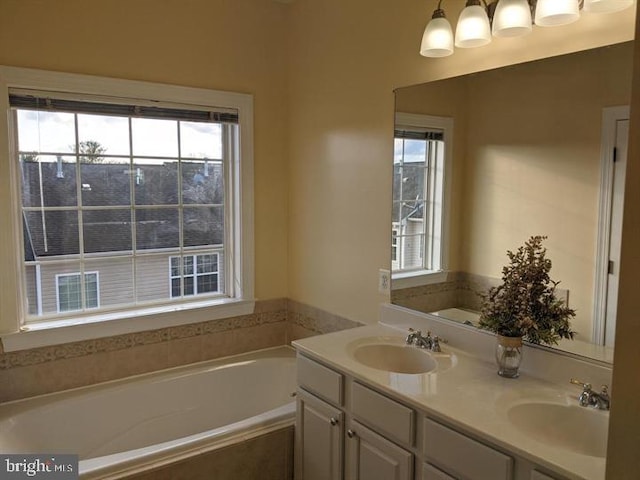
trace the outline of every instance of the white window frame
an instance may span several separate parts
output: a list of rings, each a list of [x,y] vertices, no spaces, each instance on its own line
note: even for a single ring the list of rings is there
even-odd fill
[[[220,293],[220,254],[217,252],[200,252],[198,253],[181,255],[173,255],[169,257],[169,294],[170,298],[192,298],[198,295]],[[186,277],[192,277],[194,280],[194,293],[189,295],[184,295],[184,285],[182,285],[182,294],[178,297],[173,296],[172,280],[178,278],[182,279]],[[198,292],[197,277],[206,275],[216,275],[218,280],[218,290],[214,292]],[[197,274],[197,261],[198,257],[207,255],[208,256],[216,256],[217,271],[213,272],[208,272],[201,274]],[[184,268],[182,262],[185,257],[191,257],[193,260],[193,273],[189,275],[184,274]],[[171,263],[174,258],[181,259],[180,265],[181,275],[175,277],[172,273],[172,267]]]
[[[448,275],[449,263],[449,245],[451,190],[451,181],[453,169],[454,122],[453,118],[428,115],[397,112],[395,116],[395,128],[433,128],[443,132],[445,145],[444,158],[443,186],[442,199],[443,203],[440,248],[440,270],[428,270],[396,271],[392,273],[393,289],[407,288],[445,281]]]
[[[80,310],[88,310],[98,308],[100,307],[100,288],[99,271],[88,271],[86,272],[77,272],[58,274],[55,275],[56,294],[56,302],[57,312],[61,313],[79,311],[79,310],[67,310],[63,311],[61,310],[60,295],[60,286],[59,282],[61,277],[71,277],[75,276],[80,277],[81,282],[85,284],[83,279],[88,275],[95,275],[96,279],[96,293],[97,305],[94,307],[89,307],[83,306]],[[86,304],[86,294],[83,294],[84,300],[80,301],[83,305]]]
[[[5,351],[12,351],[199,322],[253,313],[254,303],[253,124],[253,95],[136,81],[0,66],[0,109],[6,113],[0,116],[0,224],[9,227],[0,229],[0,262],[6,267],[0,270],[0,333]],[[126,98],[208,107],[229,108],[238,110],[240,133],[235,140],[230,179],[232,193],[228,245],[231,252],[227,267],[233,270],[233,298],[199,299],[189,302],[144,308],[134,308],[113,312],[25,324],[27,310],[21,255],[15,254],[22,251],[22,230],[19,169],[15,160],[16,147],[10,124],[9,88],[16,88],[60,92],[80,97],[84,95]]]

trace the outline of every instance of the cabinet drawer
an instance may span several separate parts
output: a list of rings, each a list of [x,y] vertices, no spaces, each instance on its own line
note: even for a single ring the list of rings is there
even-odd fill
[[[429,464],[425,463],[423,467],[423,473],[422,480],[457,480],[452,477],[448,475],[440,470]]]
[[[415,415],[413,410],[356,382],[353,382],[351,391],[352,411],[355,417],[363,421],[378,431],[391,437],[404,445],[411,446],[413,445],[415,423],[414,418]]]
[[[479,442],[465,436],[445,426],[426,418],[424,424],[424,453],[427,460],[452,475],[475,480],[511,480],[513,473],[513,462],[512,458]]]
[[[299,385],[336,405],[341,406],[343,403],[343,376],[339,373],[312,360],[299,355],[297,359],[297,379]]]

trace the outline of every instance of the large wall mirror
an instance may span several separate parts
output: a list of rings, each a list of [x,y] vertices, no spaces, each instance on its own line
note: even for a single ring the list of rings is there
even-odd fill
[[[604,362],[612,362],[617,292],[617,259],[620,235],[632,67],[633,42],[629,42],[404,88],[396,90],[396,110],[392,244],[392,303],[466,324],[474,328],[480,306],[478,293],[499,282],[502,268],[508,261],[506,250],[515,250],[533,235],[546,235],[547,256],[552,262],[551,278],[559,282],[558,295],[577,311],[572,325],[577,334],[574,341],[562,341],[556,348]]]

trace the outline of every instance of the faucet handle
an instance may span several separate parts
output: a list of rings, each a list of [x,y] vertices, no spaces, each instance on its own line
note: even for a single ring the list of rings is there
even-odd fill
[[[578,380],[571,378],[570,381],[571,384],[577,385],[582,387],[583,389],[583,391],[589,391],[592,389],[592,385],[589,383],[585,383],[579,380]]]

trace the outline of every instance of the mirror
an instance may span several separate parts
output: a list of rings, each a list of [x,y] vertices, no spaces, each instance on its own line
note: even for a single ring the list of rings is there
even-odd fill
[[[392,303],[470,325],[476,323],[480,306],[479,292],[499,283],[502,267],[508,263],[507,250],[514,251],[533,235],[546,235],[547,256],[552,262],[551,278],[559,282],[557,294],[577,311],[571,325],[576,333],[574,341],[562,341],[556,348],[610,364],[613,358],[613,331],[615,320],[618,235],[626,155],[626,130],[631,88],[633,41],[404,88],[396,89],[396,123],[394,173],[392,264]],[[612,163],[616,146],[617,162]]]

